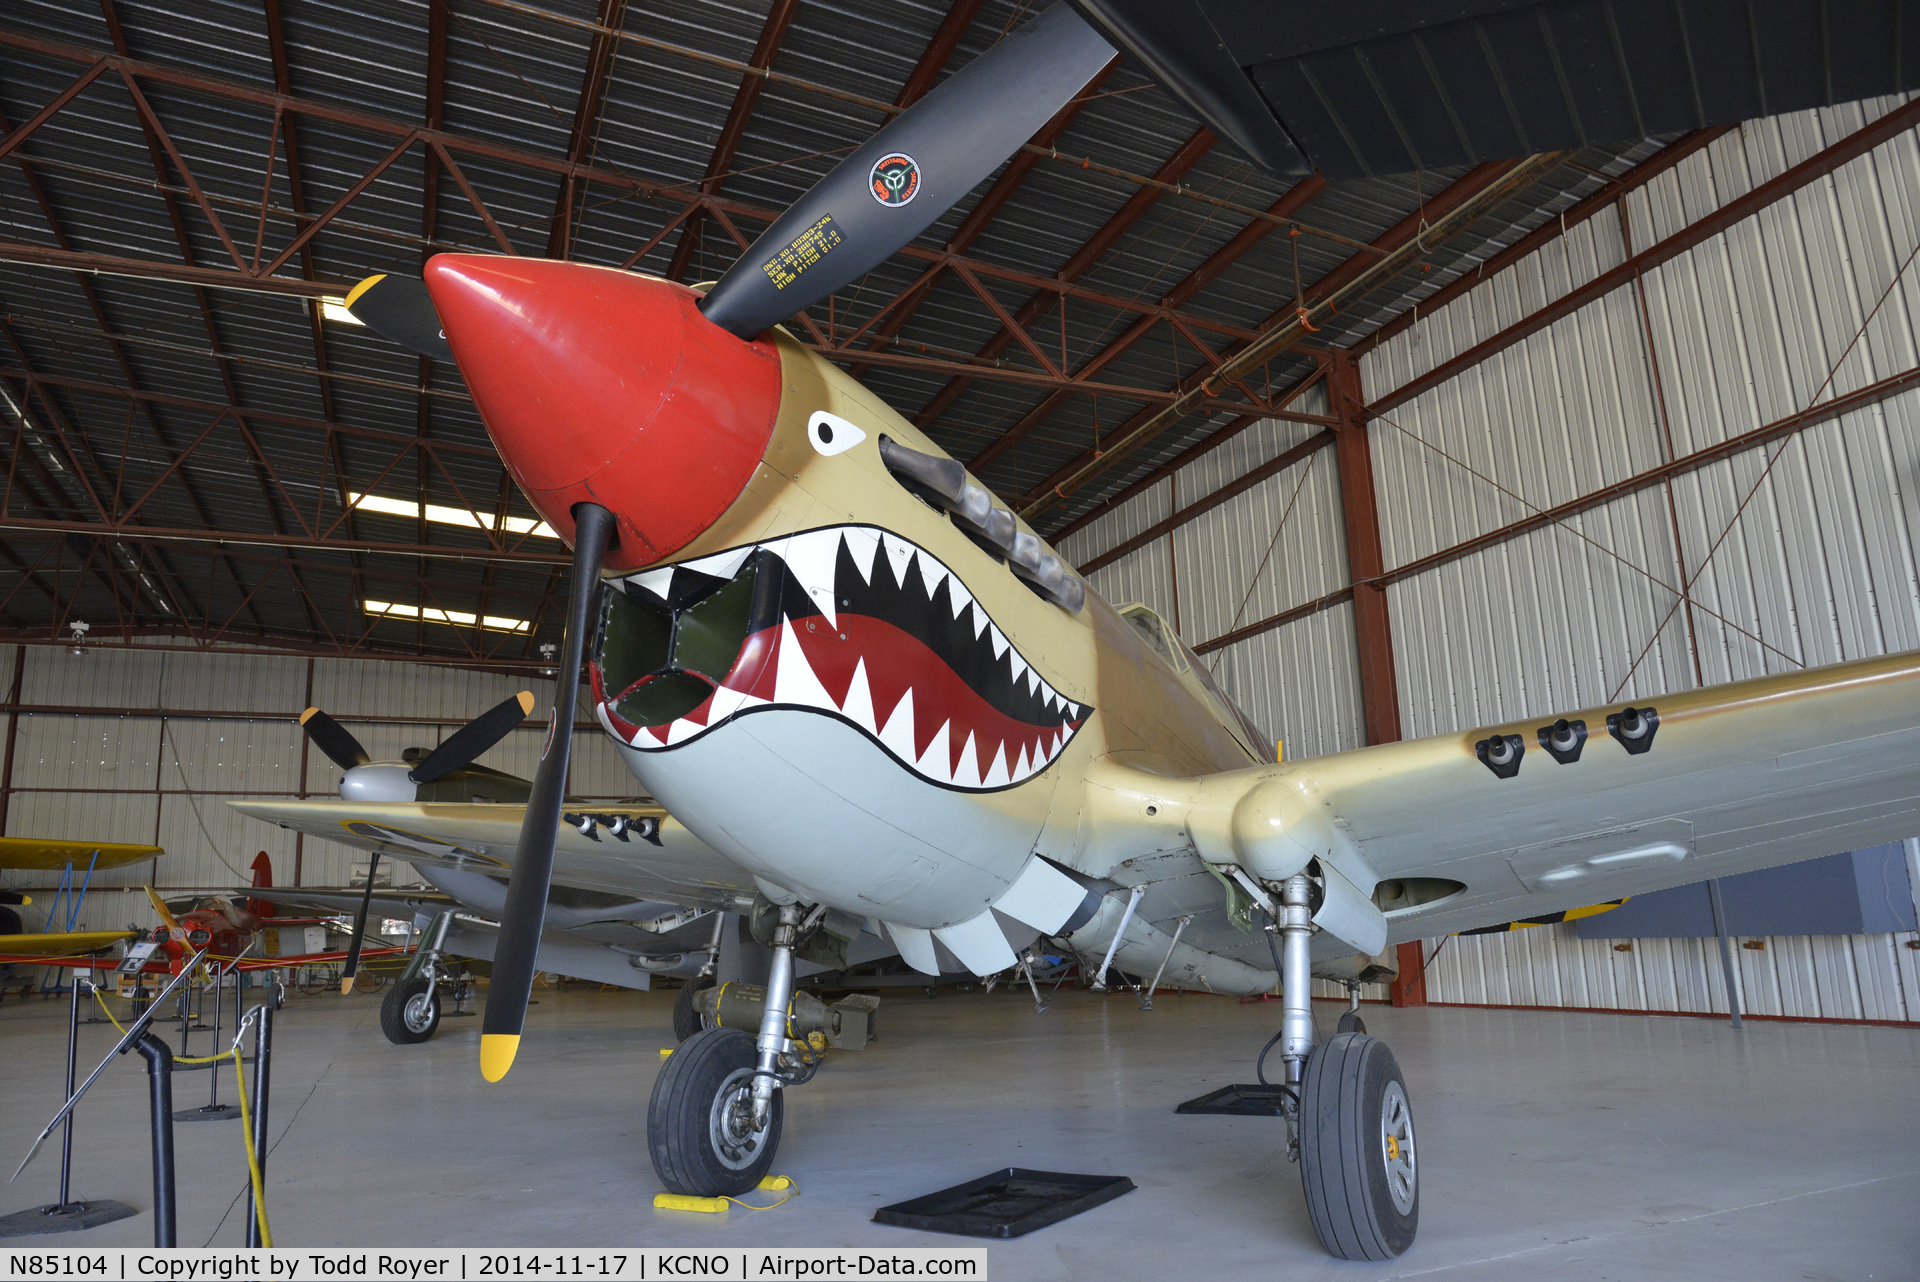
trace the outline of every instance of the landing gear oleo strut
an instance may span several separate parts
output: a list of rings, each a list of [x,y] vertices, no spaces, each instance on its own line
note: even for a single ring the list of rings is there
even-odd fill
[[[1304,872],[1284,881],[1276,919],[1284,993],[1280,1048],[1291,1099],[1284,1105],[1289,1134],[1288,1154],[1300,1162],[1303,1190],[1316,1233],[1327,1250],[1342,1259],[1384,1260],[1401,1254],[1413,1242],[1418,1222],[1418,1175],[1412,1114],[1402,1074],[1385,1043],[1360,1031],[1342,1031],[1318,1044],[1311,1010],[1313,883]],[[1350,1010],[1342,1025],[1358,1019]]]
[[[655,1084],[648,1115],[649,1149],[657,1173],[669,1192],[706,1197],[736,1195],[754,1188],[769,1169],[778,1147],[784,1116],[782,1087],[808,1079],[818,1062],[813,1048],[787,1038],[794,974],[794,951],[803,914],[800,905],[780,906],[757,1038],[730,1026],[708,1027],[686,1039],[668,1060]]]

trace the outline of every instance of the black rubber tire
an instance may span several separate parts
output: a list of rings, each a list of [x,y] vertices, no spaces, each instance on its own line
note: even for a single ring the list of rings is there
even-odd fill
[[[775,1091],[765,1138],[751,1160],[737,1167],[728,1164],[716,1147],[712,1133],[714,1108],[724,1086],[730,1094],[749,1082],[757,1058],[754,1038],[740,1029],[717,1028],[700,1031],[683,1043],[667,1060],[655,1082],[648,1113],[649,1152],[656,1172],[668,1192],[707,1197],[739,1195],[756,1187],[772,1165],[780,1140],[784,1111],[783,1091]]]
[[[15,935],[23,933],[22,926],[22,918],[12,907],[0,905],[0,935]]]
[[[381,1028],[387,1039],[396,1045],[407,1045],[425,1042],[433,1036],[441,1019],[441,1004],[437,990],[431,993],[430,1018],[424,1029],[411,1028],[406,1019],[406,1007],[413,998],[427,992],[433,987],[425,977],[418,977],[405,983],[392,985],[381,1003]]]
[[[676,996],[672,1014],[673,1030],[677,1041],[683,1043],[696,1034],[711,1026],[707,1018],[694,1009],[693,1000],[699,992],[714,985],[715,979],[710,975],[690,979],[684,983]]]
[[[1342,1013],[1335,1030],[1339,1033],[1354,1033],[1365,1034],[1367,1030],[1363,1018],[1355,1011],[1350,1010]]]
[[[1418,1166],[1410,1106],[1405,1106],[1405,1085],[1396,1061],[1384,1042],[1360,1033],[1337,1033],[1315,1048],[1307,1061],[1301,1093],[1300,1166],[1308,1210],[1319,1239],[1331,1254],[1342,1259],[1380,1261],[1400,1256],[1413,1242],[1418,1224]],[[1381,1111],[1392,1086],[1398,1086],[1399,1104],[1405,1107],[1405,1143],[1396,1140],[1396,1148],[1407,1155],[1411,1179],[1408,1209],[1396,1205],[1389,1183],[1388,1156]]]

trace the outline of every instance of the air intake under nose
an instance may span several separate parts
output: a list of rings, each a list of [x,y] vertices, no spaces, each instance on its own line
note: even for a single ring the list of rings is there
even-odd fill
[[[745,487],[768,445],[780,404],[779,357],[771,341],[746,342],[714,326],[700,314],[695,293],[665,280],[560,261],[441,254],[430,261],[424,274],[452,350],[494,444],[531,502],[571,542],[574,506],[591,500],[614,512],[618,532],[606,566],[628,570],[654,563],[687,546],[723,514]]]

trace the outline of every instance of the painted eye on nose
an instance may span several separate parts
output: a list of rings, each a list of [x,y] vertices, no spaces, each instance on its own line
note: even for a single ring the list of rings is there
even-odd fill
[[[808,429],[809,440],[820,455],[830,457],[845,452],[866,439],[866,433],[850,422],[821,410],[812,416]]]

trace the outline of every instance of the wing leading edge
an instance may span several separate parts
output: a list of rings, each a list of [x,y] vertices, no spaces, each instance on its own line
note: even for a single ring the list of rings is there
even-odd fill
[[[1110,850],[1164,845],[1168,822],[1187,829],[1202,860],[1276,883],[1318,859],[1381,911],[1389,943],[1488,926],[1920,834],[1920,654],[1901,654],[1663,696],[1184,781],[1114,770],[1097,780]],[[1381,920],[1360,900],[1345,933],[1322,921],[1337,936],[1369,952]]]
[[[704,907],[726,907],[755,892],[751,876],[705,844],[660,807],[650,805],[569,803],[557,840],[554,882],[561,885]],[[517,804],[361,803],[321,800],[293,802],[242,800],[227,803],[244,814],[283,827],[412,863],[503,877],[510,869],[526,807]]]

